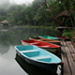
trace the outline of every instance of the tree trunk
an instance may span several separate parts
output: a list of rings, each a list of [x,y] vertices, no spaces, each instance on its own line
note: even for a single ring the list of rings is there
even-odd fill
[[[44,0],[44,2],[46,6],[51,14],[54,20],[60,25],[62,25],[62,23],[61,23],[56,19],[49,6],[46,1],[47,0]]]
[[[70,20],[71,18],[72,25],[74,28],[75,22],[74,24],[75,20],[73,16],[74,15],[73,12],[74,14],[73,9],[73,5],[72,4],[73,0],[69,0],[70,10],[69,10],[71,14]]]
[[[65,18],[63,18],[62,23],[57,20],[51,10],[49,6],[46,1],[47,0],[43,0],[46,6],[51,14],[53,18],[59,25],[63,25],[63,24],[65,20]],[[69,0],[70,8],[71,17],[70,17],[73,28],[75,24],[74,23],[75,20],[73,16],[73,10],[72,6],[73,8],[72,3],[73,0]]]
[[[70,10],[71,13],[73,13],[73,7],[72,9],[73,5],[72,7],[72,1],[74,0],[69,0]]]
[[[67,18],[63,17],[62,21],[62,25],[66,24],[65,23],[65,19]]]

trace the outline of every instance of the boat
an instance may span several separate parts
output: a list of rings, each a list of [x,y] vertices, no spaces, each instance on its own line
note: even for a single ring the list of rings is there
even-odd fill
[[[45,42],[38,40],[27,40],[29,41],[25,40],[21,40],[22,45],[33,45],[44,48],[60,48],[60,46],[55,44]]]
[[[45,39],[49,39],[58,40],[58,38],[56,37],[44,35],[45,36],[38,36],[41,38],[45,40]]]
[[[21,40],[22,45],[34,45],[41,48],[46,49],[46,50],[55,54],[58,56],[60,55],[61,51],[61,46],[54,44],[45,42],[38,40],[27,40],[29,41],[25,40]]]
[[[16,52],[22,59],[28,63],[36,66],[39,67],[43,68],[53,73],[53,75],[56,73],[58,65],[61,64],[62,60],[61,62],[61,59],[52,53],[49,52],[41,48],[37,47],[33,45],[28,45],[24,46],[22,45],[18,45],[20,46],[15,46]]]
[[[39,37],[29,37],[30,40],[38,40],[46,42],[55,44],[60,45],[61,45],[61,42],[57,40],[47,39],[43,39]]]
[[[68,41],[70,39],[68,37],[64,36],[55,36],[60,40]]]
[[[49,71],[43,68],[33,65],[29,63],[28,63],[21,58],[17,53],[15,59],[16,61],[19,65],[27,74],[25,75],[55,75],[53,74]],[[57,74],[58,73],[54,74],[57,75]]]

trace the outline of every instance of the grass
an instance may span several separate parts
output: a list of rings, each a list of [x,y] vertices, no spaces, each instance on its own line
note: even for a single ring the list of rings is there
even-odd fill
[[[44,28],[51,29],[53,27],[51,26],[41,26],[43,25],[39,26],[33,26],[27,25],[23,25],[24,28]]]

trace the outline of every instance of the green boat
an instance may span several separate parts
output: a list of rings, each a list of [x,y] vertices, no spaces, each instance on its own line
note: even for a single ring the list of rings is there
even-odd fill
[[[49,36],[43,35],[45,36],[38,36],[41,38],[45,40],[48,39],[58,40],[58,38],[57,37]]]

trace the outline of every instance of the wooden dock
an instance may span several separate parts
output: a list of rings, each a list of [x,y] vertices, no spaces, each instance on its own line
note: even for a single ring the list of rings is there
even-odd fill
[[[75,49],[71,41],[62,41],[61,44],[61,52],[62,66],[61,75],[75,75]]]

